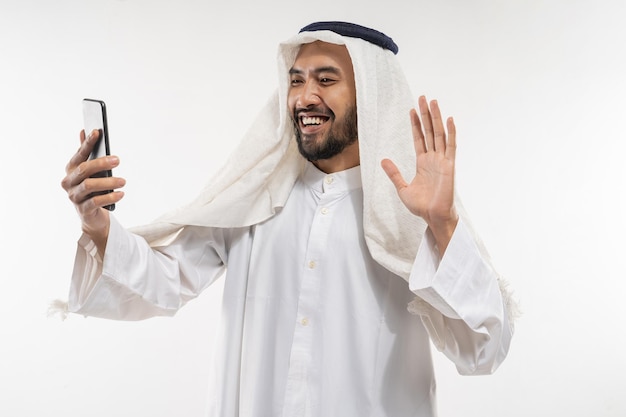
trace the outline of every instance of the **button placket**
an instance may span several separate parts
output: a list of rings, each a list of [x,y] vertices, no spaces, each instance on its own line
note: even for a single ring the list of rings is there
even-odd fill
[[[301,266],[302,276],[300,282],[300,290],[294,323],[293,341],[289,364],[287,391],[293,394],[293,398],[297,398],[298,403],[309,402],[311,398],[316,396],[308,385],[319,377],[312,362],[314,354],[313,348],[314,342],[320,335],[321,306],[323,302],[322,298],[326,262],[332,261],[333,253],[328,250],[328,245],[333,235],[334,215],[334,206],[344,193],[348,191],[341,176],[335,176],[331,174],[322,178],[313,189],[315,198],[313,217],[310,224],[309,234]]]

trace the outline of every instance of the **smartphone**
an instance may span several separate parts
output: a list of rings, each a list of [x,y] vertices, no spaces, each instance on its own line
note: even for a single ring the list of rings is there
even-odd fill
[[[98,141],[95,145],[90,155],[89,159],[93,159],[105,156],[110,155],[109,130],[107,120],[106,105],[102,100],[98,100],[86,98],[83,101],[83,109],[84,127],[85,135],[89,135],[94,129],[100,132]],[[97,173],[91,176],[93,178],[112,177],[112,170],[106,170]],[[112,204],[104,207],[104,208],[111,211],[115,209],[115,205]],[[95,194],[107,194],[114,190],[105,190]]]

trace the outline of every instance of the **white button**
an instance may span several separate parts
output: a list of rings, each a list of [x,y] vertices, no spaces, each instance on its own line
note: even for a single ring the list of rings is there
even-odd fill
[[[325,183],[327,184],[331,184],[334,180],[334,177],[332,176],[327,176],[325,179]]]
[[[303,318],[301,321],[301,325],[303,326],[307,326],[309,322],[307,318]]]
[[[311,260],[312,261],[309,261],[308,265],[310,269],[314,269],[316,266],[316,265],[315,261]]]
[[[329,209],[325,207],[321,209],[321,214],[325,215],[328,214],[329,210]]]

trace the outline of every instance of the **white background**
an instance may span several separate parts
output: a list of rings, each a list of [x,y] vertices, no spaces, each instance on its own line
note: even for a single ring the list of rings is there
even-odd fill
[[[400,46],[399,56],[416,93],[438,99],[445,115],[454,115],[459,133],[458,187],[473,220],[502,274],[508,278],[523,308],[509,358],[492,377],[461,377],[440,354],[436,354],[440,416],[626,416],[624,347],[626,268],[625,244],[624,147],[626,8],[621,1],[574,0],[530,1],[321,0],[312,2],[281,1],[117,0],[0,0],[0,136],[2,143],[0,225],[0,416],[204,416],[209,359],[219,314],[220,283],[186,306],[176,317],[128,323],[72,316],[65,321],[45,316],[49,301],[67,296],[79,221],[60,184],[66,163],[78,146],[82,97],[103,98],[108,105],[113,150],[123,161],[115,173],[127,179],[126,195],[115,213],[125,226],[140,225],[192,198],[227,156],[276,85],[276,46],[303,26],[315,20],[347,20],[377,28],[393,37]]]

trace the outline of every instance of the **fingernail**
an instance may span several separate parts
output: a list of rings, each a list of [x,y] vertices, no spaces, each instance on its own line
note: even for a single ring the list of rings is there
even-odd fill
[[[108,160],[109,163],[117,165],[119,162],[119,158],[115,156],[110,156],[109,155]]]

